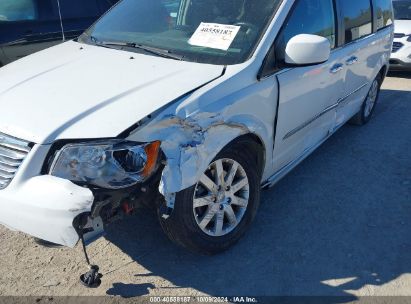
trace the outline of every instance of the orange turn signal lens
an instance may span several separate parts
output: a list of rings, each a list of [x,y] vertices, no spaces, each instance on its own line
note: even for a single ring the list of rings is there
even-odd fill
[[[145,178],[148,178],[153,172],[156,168],[156,166],[158,161],[159,153],[161,142],[159,141],[155,141],[145,146],[145,150],[147,157],[147,161],[142,174]]]

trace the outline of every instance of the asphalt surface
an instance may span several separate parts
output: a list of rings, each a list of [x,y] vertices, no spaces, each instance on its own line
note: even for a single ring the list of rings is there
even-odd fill
[[[374,119],[365,127],[345,126],[299,166],[273,188],[263,192],[261,206],[255,222],[246,236],[234,248],[223,254],[212,257],[194,255],[170,243],[161,230],[154,215],[148,211],[141,211],[137,215],[109,228],[107,236],[91,245],[89,251],[93,262],[99,265],[104,275],[102,286],[88,291],[78,283],[78,277],[85,269],[81,248],[70,249],[62,248],[53,249],[40,247],[28,236],[0,227],[0,295],[112,295],[126,297],[145,295],[256,295],[339,295],[353,297],[368,295],[411,295],[411,74],[395,73],[385,80]]]

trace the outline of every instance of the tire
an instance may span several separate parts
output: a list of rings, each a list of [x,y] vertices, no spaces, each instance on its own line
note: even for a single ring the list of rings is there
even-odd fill
[[[382,77],[380,73],[374,80],[371,85],[371,87],[363,103],[359,112],[353,116],[349,122],[354,125],[359,125],[359,126],[367,124],[370,120],[375,110],[377,104],[381,86],[382,84]]]
[[[212,172],[216,173],[218,164],[221,164],[225,174],[224,183],[229,184],[229,172],[238,165],[235,176],[231,184],[232,188],[226,186],[218,192],[209,191],[200,180],[196,185],[177,193],[174,209],[169,219],[163,219],[158,212],[159,218],[162,227],[167,236],[175,243],[197,253],[208,255],[218,254],[233,246],[244,234],[251,224],[256,214],[260,200],[260,191],[261,173],[259,161],[255,150],[256,144],[250,140],[245,139],[232,142],[217,155],[205,173],[210,179],[207,183],[213,178]],[[248,185],[231,195],[240,185],[240,180],[242,185],[248,180]],[[194,208],[194,204],[204,201],[207,205]],[[249,203],[244,207],[246,198]],[[203,225],[209,219],[208,225]],[[203,197],[213,198],[204,200]],[[202,180],[206,179],[203,174]],[[214,182],[216,188],[218,183]]]

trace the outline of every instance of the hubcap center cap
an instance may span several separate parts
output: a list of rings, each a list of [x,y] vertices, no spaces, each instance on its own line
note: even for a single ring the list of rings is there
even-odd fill
[[[223,202],[225,199],[225,193],[224,191],[220,191],[219,193],[218,191],[217,198],[217,202]]]

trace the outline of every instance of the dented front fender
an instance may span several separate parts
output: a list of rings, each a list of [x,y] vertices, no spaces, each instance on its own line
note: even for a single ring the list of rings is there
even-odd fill
[[[169,116],[163,117],[152,122],[142,130],[134,134],[130,137],[134,140],[147,142],[157,140],[161,141],[161,147],[166,159],[166,163],[162,173],[159,189],[160,193],[165,197],[168,207],[173,208],[176,193],[194,185],[200,178],[203,173],[215,157],[226,145],[239,136],[252,132],[246,125],[238,122],[226,122],[220,115],[211,113],[201,113],[201,115],[194,116],[186,119],[182,119],[175,116]]]

